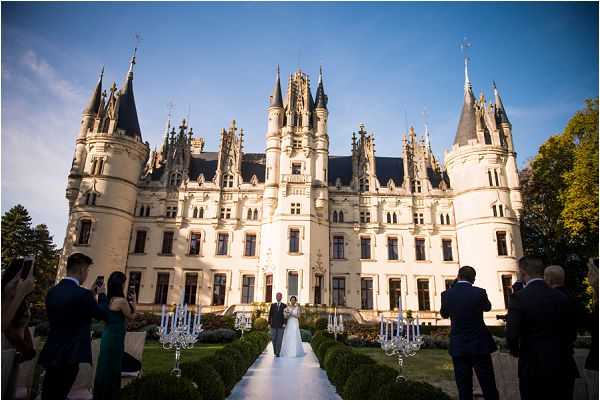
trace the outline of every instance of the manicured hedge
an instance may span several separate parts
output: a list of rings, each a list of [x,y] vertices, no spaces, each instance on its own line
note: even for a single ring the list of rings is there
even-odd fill
[[[329,348],[333,346],[339,345],[340,344],[333,339],[327,339],[325,340],[324,340],[320,343],[315,351],[315,353],[320,363],[321,367],[324,367],[324,361],[326,353]]]
[[[266,331],[268,328],[268,323],[266,319],[262,318],[258,317],[260,318],[256,318],[253,323],[253,329],[255,330],[262,331]]]
[[[403,380],[399,381],[393,381],[380,387],[375,396],[375,399],[386,400],[398,400],[402,399],[407,400],[417,400],[440,399],[450,399],[448,394],[426,382],[419,382],[407,380]]]
[[[379,388],[395,380],[398,375],[398,371],[388,366],[380,365],[373,366],[369,364],[367,365],[362,365],[355,369],[348,378],[341,393],[342,399],[372,399],[373,395],[380,390]]]
[[[338,393],[342,393],[342,392],[347,380],[354,370],[363,365],[374,365],[375,361],[371,358],[365,355],[351,351],[347,353],[343,353],[338,357],[332,372],[331,381],[336,387]]]
[[[200,333],[198,337],[198,341],[204,343],[228,343],[233,341],[238,338],[238,334],[234,330],[226,328],[221,328],[217,329],[205,330]]]
[[[351,348],[345,345],[338,343],[334,342],[324,353],[322,366],[324,367],[327,372],[330,379],[339,358],[344,355],[352,352]]]
[[[225,389],[223,381],[219,374],[211,364],[201,364],[197,362],[185,362],[180,365],[182,376],[189,379],[196,384],[202,397],[201,399],[209,400],[224,399],[225,397]]]
[[[182,399],[187,400],[198,399],[202,399],[202,395],[191,380],[184,378],[178,378],[168,373],[157,373],[145,375],[135,380],[123,388],[120,396],[122,399],[137,400],[150,399],[154,400],[167,399]]]

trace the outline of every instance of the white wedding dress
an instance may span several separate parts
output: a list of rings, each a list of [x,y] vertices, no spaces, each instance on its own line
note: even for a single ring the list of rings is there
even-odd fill
[[[286,309],[289,314],[284,332],[280,354],[280,357],[295,358],[304,356],[304,353],[301,336],[299,325],[300,308],[297,306],[288,306]]]

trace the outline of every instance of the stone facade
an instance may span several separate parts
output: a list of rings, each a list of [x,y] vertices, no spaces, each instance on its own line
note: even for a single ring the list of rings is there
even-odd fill
[[[95,259],[88,281],[116,270],[124,271],[137,289],[140,307],[153,310],[162,303],[174,304],[184,295],[186,301],[211,310],[269,300],[280,290],[286,299],[295,294],[301,304],[336,304],[359,310],[364,318],[374,318],[377,311],[390,311],[401,300],[405,309],[420,310],[425,323],[448,324],[439,318],[440,294],[454,278],[460,265],[470,264],[478,270],[476,284],[486,289],[493,306],[487,321],[495,323],[495,314],[505,312],[505,294],[516,277],[517,259],[522,253],[519,225],[521,202],[511,127],[495,85],[493,102],[474,98],[465,68],[465,100],[454,145],[445,155],[445,167],[433,156],[427,130],[419,137],[413,128],[401,138],[402,157],[375,157],[375,137],[361,124],[351,138],[351,156],[329,156],[327,97],[320,72],[314,101],[308,76],[300,70],[289,76],[285,101],[281,91],[279,70],[268,110],[265,154],[243,153],[244,133],[234,122],[221,131],[218,152],[208,152],[185,121],[173,128],[169,119],[162,145],[153,151],[141,139],[132,88],[134,58],[121,91],[113,83],[108,100],[100,79],[83,116],[67,190],[70,212],[59,276],[64,275],[65,257],[78,250]]]

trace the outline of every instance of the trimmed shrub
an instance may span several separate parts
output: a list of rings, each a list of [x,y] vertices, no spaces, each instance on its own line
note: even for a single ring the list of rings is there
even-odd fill
[[[371,358],[365,355],[352,351],[345,353],[341,353],[339,357],[335,360],[333,369],[330,377],[332,382],[336,387],[339,393],[341,393],[348,378],[352,373],[355,370],[362,365],[374,365],[375,361]]]
[[[230,360],[233,364],[235,375],[235,381],[240,380],[247,368],[247,360],[243,353],[239,349],[235,348],[231,348],[227,349],[223,348],[223,349],[216,351],[214,355],[220,358]]]
[[[328,319],[323,317],[315,320],[315,330],[327,330],[328,323]]]
[[[387,366],[378,364],[375,366],[369,365],[362,365],[356,368],[347,379],[340,396],[344,399],[369,399],[378,391],[380,387],[395,380],[398,375],[396,370]]]
[[[243,368],[242,374],[244,373],[254,360],[254,356],[252,350],[247,346],[240,341],[236,341],[227,345],[221,350],[216,352],[226,353],[236,349],[242,356],[243,358],[243,364],[244,370]]]
[[[233,330],[234,328],[234,316],[222,316],[211,313],[202,314],[201,318],[201,322],[204,330],[228,329]]]
[[[235,363],[232,358],[225,356],[217,356],[216,354],[211,356],[206,357],[199,360],[198,363],[203,364],[208,364],[212,366],[219,374],[222,380],[225,387],[225,391],[226,395],[230,395],[229,394],[238,380],[238,375]]]
[[[262,331],[266,331],[268,328],[268,323],[266,319],[262,318],[259,317],[254,320],[253,325],[254,330]]]
[[[197,385],[198,390],[201,394],[201,399],[209,400],[224,399],[225,397],[225,387],[222,379],[218,372],[209,364],[201,364],[196,361],[194,362],[181,363],[182,376],[188,378]]]
[[[303,342],[310,342],[312,337],[312,335],[310,331],[306,329],[300,329],[300,331],[301,337]]]
[[[316,351],[315,349],[315,353],[322,367],[324,366],[323,364],[325,355],[328,349],[333,346],[341,344],[332,339],[325,339],[318,345]]]
[[[190,380],[186,378],[178,378],[172,375],[163,373],[145,375],[133,381],[122,389],[120,396],[123,399],[137,400],[150,399],[154,400],[167,399],[183,399],[188,400],[197,399],[201,399],[202,395],[196,388],[195,384]]]
[[[375,395],[375,399],[388,400],[411,399],[423,400],[430,399],[450,399],[450,396],[438,388],[428,383],[406,380],[404,381],[393,381],[380,387]]]
[[[205,330],[200,333],[198,337],[198,341],[204,343],[226,343],[231,342],[237,339],[237,334],[234,330],[223,328],[219,329]]]
[[[330,380],[331,380],[335,369],[340,358],[344,355],[352,352],[351,348],[345,345],[337,343],[339,344],[332,346],[328,348],[324,355],[322,366],[324,367]]]

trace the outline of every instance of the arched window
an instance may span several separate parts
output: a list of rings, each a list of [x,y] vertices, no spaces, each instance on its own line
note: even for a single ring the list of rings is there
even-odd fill
[[[440,214],[440,224],[442,224],[443,226],[444,222],[444,218],[443,214]]]
[[[393,224],[397,224],[398,220],[397,219],[397,214],[394,212],[392,216],[393,220],[392,219],[393,223]]]
[[[253,216],[253,220],[258,220],[258,209],[254,209]]]
[[[198,216],[198,209],[196,206],[193,210],[193,218],[197,218]]]
[[[389,224],[391,224],[391,214],[388,212],[386,216],[386,222]]]
[[[338,216],[337,211],[334,211],[333,213],[333,217],[332,219],[334,223],[337,223],[338,221]]]
[[[491,136],[490,135],[489,130],[485,129],[484,132],[484,140],[485,144],[489,145],[492,144]]]
[[[506,138],[503,132],[501,132],[499,133],[500,145],[503,147],[507,147]]]
[[[202,206],[199,210],[199,218],[203,218],[204,212],[204,210]]]
[[[95,175],[96,173],[97,160],[95,158],[92,162],[91,169],[90,168],[90,173],[91,175]]]
[[[504,217],[503,205],[501,203],[499,206],[499,215],[500,217]]]
[[[252,220],[252,209],[249,208],[247,212],[247,220]]]
[[[448,214],[446,214],[446,224],[450,225],[448,224],[450,224],[450,219]]]
[[[342,223],[344,222],[344,218],[343,211],[340,211],[338,217],[338,222]]]

